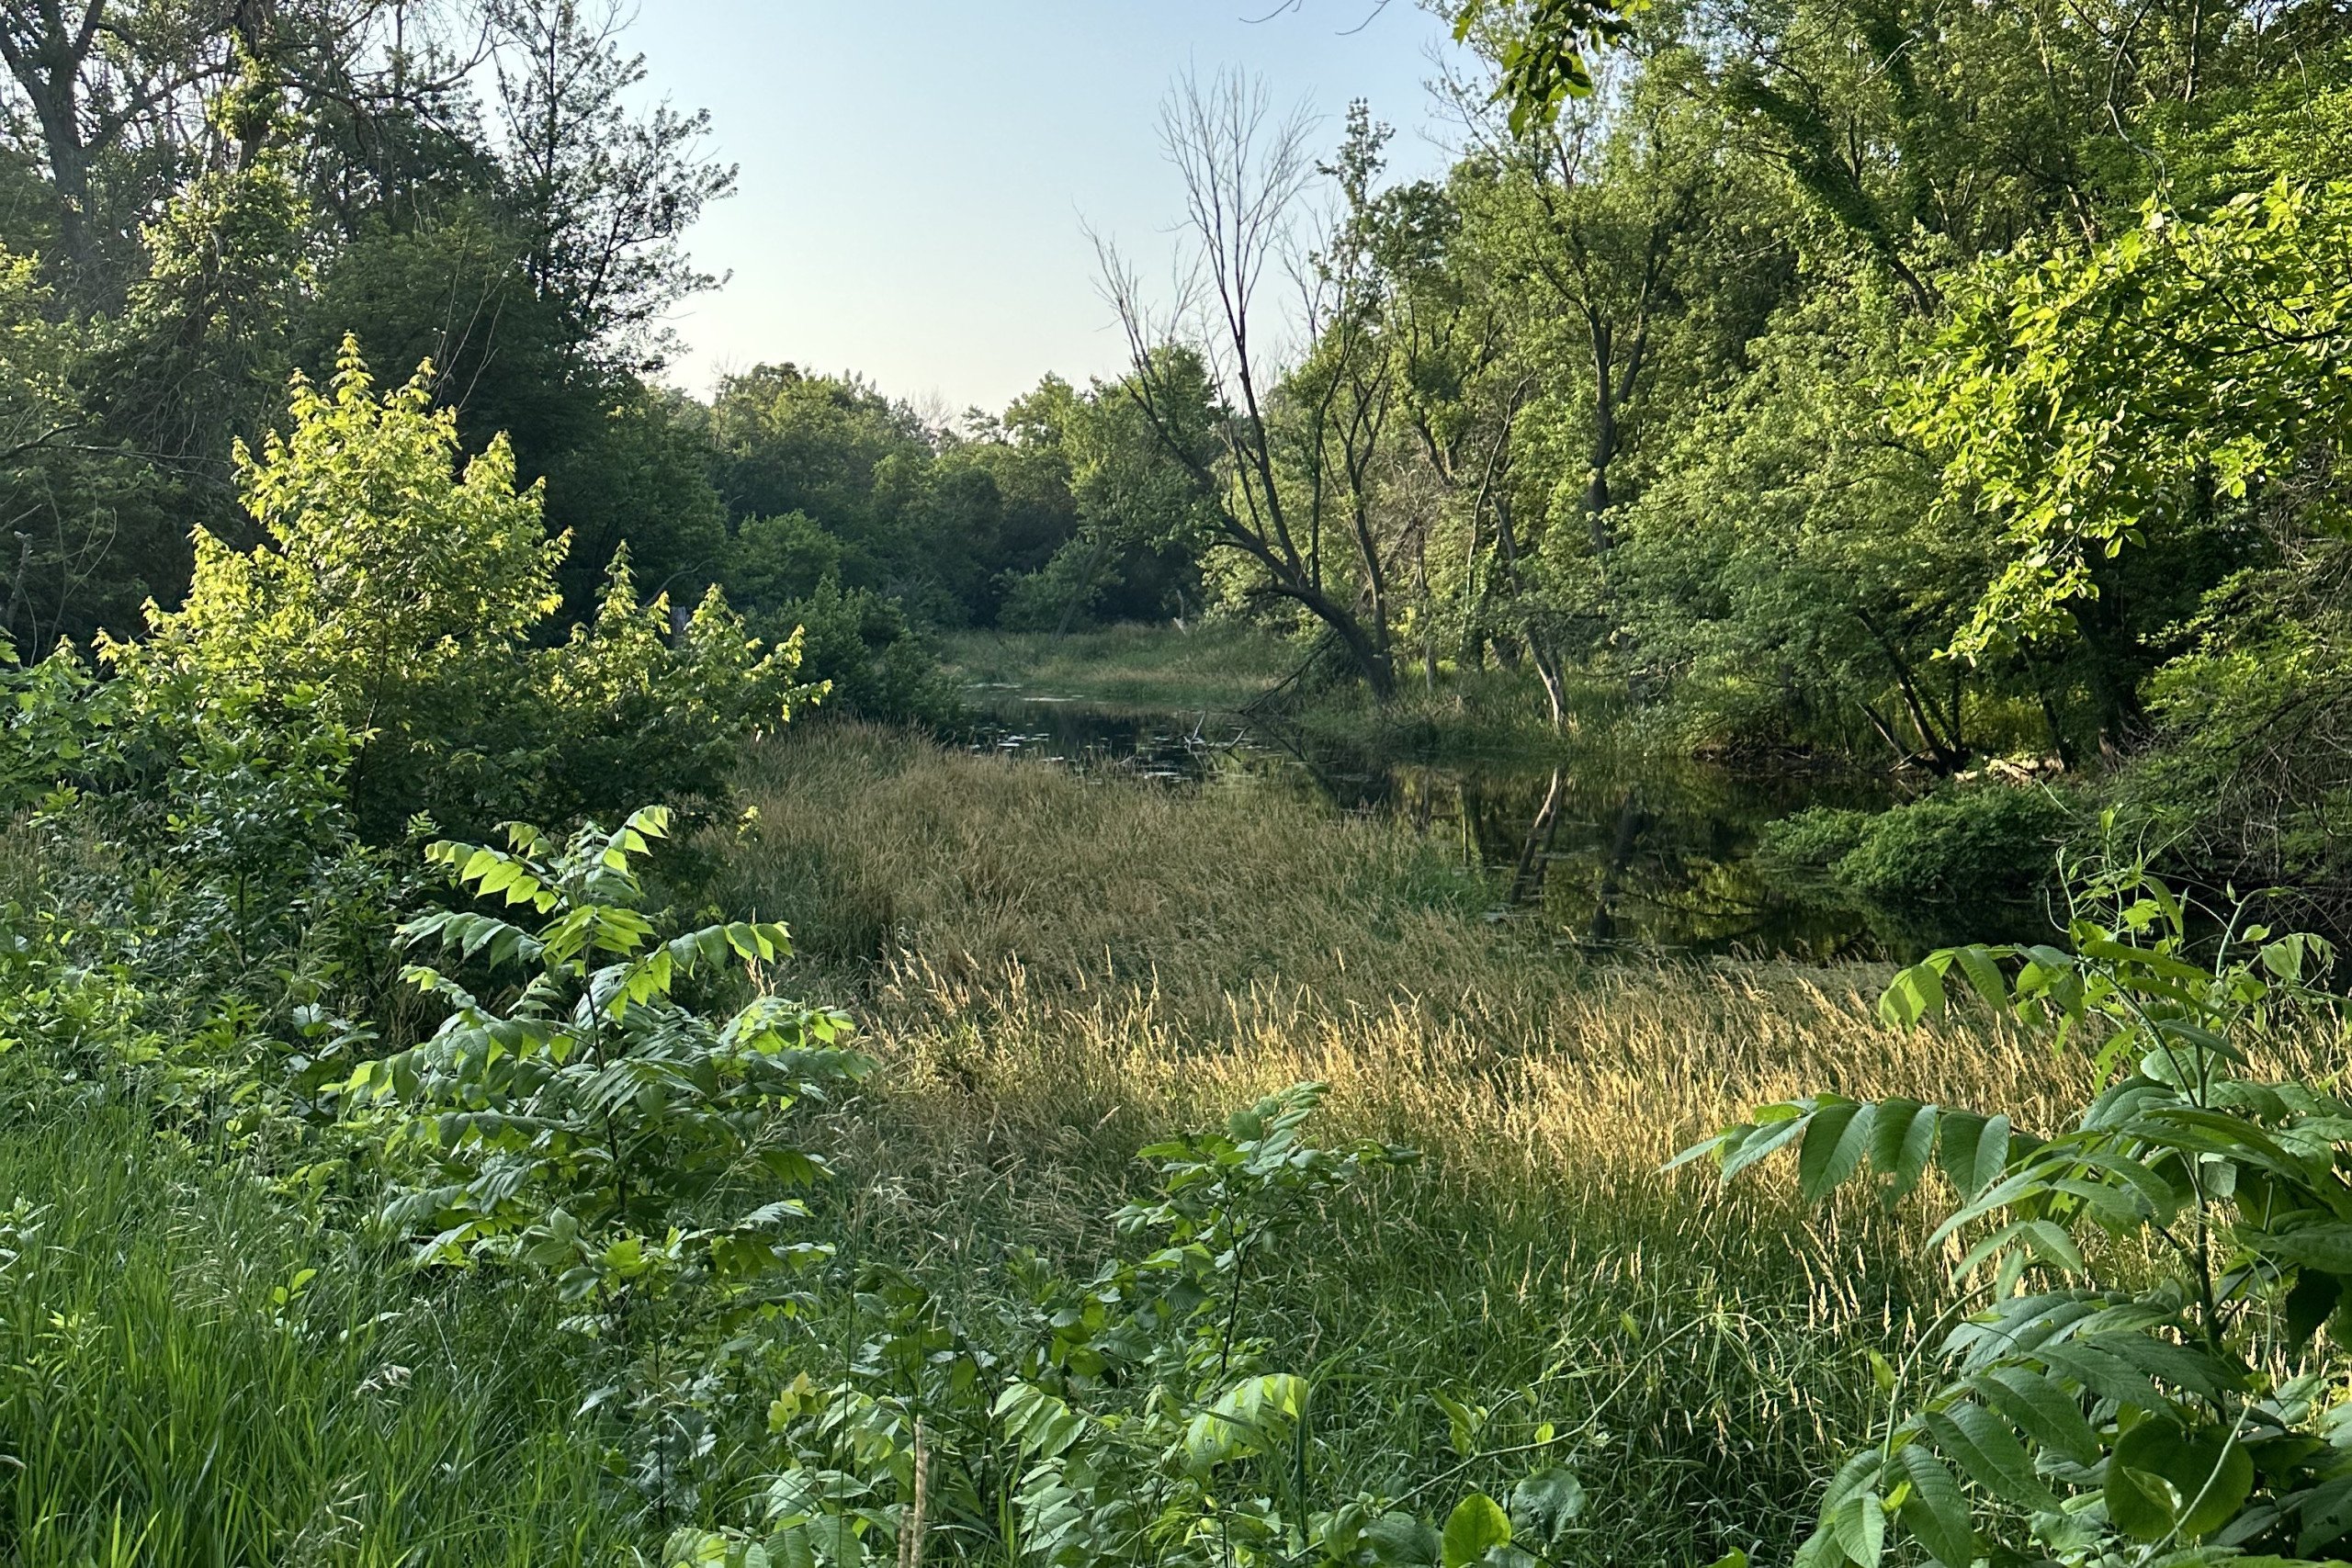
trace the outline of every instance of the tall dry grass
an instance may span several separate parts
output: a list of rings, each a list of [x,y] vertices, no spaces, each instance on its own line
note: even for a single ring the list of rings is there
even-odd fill
[[[1033,1247],[1077,1264],[1115,1243],[1102,1217],[1136,1186],[1137,1146],[1305,1078],[1329,1083],[1329,1127],[1421,1149],[1423,1163],[1370,1183],[1265,1288],[1278,1344],[1337,1391],[1323,1431],[1366,1485],[1402,1491],[1449,1466],[1430,1389],[1495,1409],[1497,1422],[1558,1422],[1595,1498],[1591,1561],[1693,1562],[1789,1534],[1840,1447],[1864,1436],[1875,1407],[1866,1353],[1908,1337],[1945,1303],[1916,1216],[1857,1201],[1807,1215],[1770,1177],[1725,1195],[1704,1170],[1660,1171],[1672,1153],[1762,1102],[1825,1089],[2002,1109],[2026,1127],[2055,1126],[2087,1089],[2083,1067],[2016,1035],[1989,1030],[1888,1031],[1872,1007],[1883,972],[1780,964],[1587,966],[1484,920],[1488,890],[1445,852],[1385,822],[1352,821],[1246,777],[1182,792],[1155,791],[854,729],[810,731],[762,754],[747,784],[760,825],[725,847],[722,899],[790,920],[803,942],[802,986],[851,992],[884,1072],[873,1097],[836,1121],[846,1233],[879,1255],[920,1258],[954,1290],[982,1292],[1008,1247]]]
[[[1475,1130],[1480,1149],[1510,1147],[1525,1175],[1605,1150],[1641,1169],[1758,1100],[1824,1089],[2000,1106],[2026,1125],[2051,1121],[2084,1087],[2043,1048],[1995,1032],[1892,1032],[1874,1014],[1885,970],[1867,965],[1582,964],[1483,919],[1494,890],[1452,850],[1382,819],[1340,818],[1277,782],[1245,773],[1185,791],[1083,778],[1050,765],[949,751],[911,738],[840,727],[799,735],[762,753],[746,783],[757,827],[721,846],[720,902],[787,920],[803,953],[803,983],[857,988],[872,1040],[902,1068],[899,1088],[988,1081],[1001,1094],[1037,1076],[1113,1088],[1123,1107],[1162,1124],[1308,1076],[1331,1080],[1337,1113],[1385,1130]]]

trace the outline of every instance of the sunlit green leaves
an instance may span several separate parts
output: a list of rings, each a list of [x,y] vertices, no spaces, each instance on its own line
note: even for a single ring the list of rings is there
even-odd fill
[[[1502,1506],[1482,1493],[1473,1493],[1460,1501],[1447,1517],[1442,1534],[1442,1568],[1470,1568],[1486,1563],[1490,1551],[1509,1545],[1512,1539],[1512,1524]]]
[[[427,853],[466,892],[541,917],[535,928],[466,908],[433,911],[402,928],[411,948],[436,948],[485,973],[523,967],[528,977],[492,1006],[437,969],[412,964],[408,978],[451,1010],[424,1044],[356,1068],[344,1088],[357,1114],[393,1116],[387,1139],[429,1149],[435,1168],[386,1208],[393,1224],[430,1234],[420,1253],[434,1261],[504,1258],[552,1273],[567,1300],[612,1302],[695,1278],[726,1291],[816,1254],[778,1237],[777,1227],[802,1213],[795,1200],[771,1201],[736,1220],[685,1224],[686,1209],[731,1173],[762,1172],[785,1189],[803,1188],[824,1174],[821,1162],[773,1135],[772,1119],[828,1082],[862,1074],[865,1063],[840,1046],[849,1026],[842,1015],[763,994],[722,1021],[680,1005],[674,991],[684,978],[771,962],[790,951],[782,927],[752,921],[714,925],[664,942],[644,912],[637,863],[669,829],[666,810],[637,812],[614,831],[590,827],[560,840],[520,823],[507,827],[505,849],[438,842]]]
[[[2297,1427],[2311,1407],[2268,1398],[2262,1366],[2311,1354],[2352,1277],[2352,1200],[2339,1170],[2352,1134],[2352,1105],[2311,1081],[2243,1077],[2267,1031],[2324,1004],[2309,979],[2332,954],[2324,943],[2211,921],[2229,937],[2218,951],[2186,902],[2143,873],[2125,871],[2076,900],[2067,947],[1970,948],[1939,952],[1897,976],[1881,1010],[1889,1025],[1909,1029],[1943,1014],[1964,996],[2018,1027],[2045,1029],[2059,1048],[2080,1047],[2107,1081],[2072,1130],[2046,1139],[2018,1132],[2004,1116],[1951,1111],[1899,1097],[1871,1103],[1829,1094],[1769,1106],[1681,1156],[1713,1156],[1728,1179],[1785,1147],[1796,1150],[1800,1190],[1816,1203],[1868,1170],[1889,1197],[1917,1192],[1931,1170],[1954,1200],[1929,1245],[1957,1249],[1952,1278],[1984,1299],[1939,1346],[1957,1379],[1918,1388],[1904,1414],[1905,1380],[1881,1362],[1881,1387],[1899,1403],[1883,1443],[1857,1456],[1831,1484],[1802,1563],[1876,1563],[1892,1551],[1889,1519],[1942,1564],[1972,1563],[1984,1545],[1980,1519],[2022,1527],[2067,1563],[2098,1561],[2116,1534],[2153,1549],[2211,1540],[2286,1541],[2285,1520],[2352,1520],[2352,1488],[2338,1489],[2334,1448]],[[2154,1275],[2129,1291],[2098,1283],[2102,1248],[2112,1239],[2155,1260]],[[2298,1551],[2338,1531],[2333,1522],[2298,1531]]]
[[[1217,1397],[1209,1408],[1191,1418],[1181,1441],[1186,1465],[1204,1472],[1234,1459],[1267,1452],[1284,1441],[1306,1413],[1306,1383],[1293,1374],[1267,1373],[1245,1379]]]
[[[1496,53],[1502,75],[1495,97],[1508,105],[1511,130],[1523,134],[1550,122],[1566,97],[1589,96],[1594,87],[1587,55],[1617,40],[1626,32],[1626,17],[1639,4],[1616,4],[1610,0],[1535,0],[1530,5],[1508,7],[1492,0],[1467,0],[1453,6],[1455,39],[1476,41]]]
[[[2352,192],[2335,184],[2295,186],[2282,176],[2266,190],[2243,194],[2203,216],[2185,219],[2152,197],[2138,225],[2102,243],[1989,269],[1962,303],[1932,363],[1906,399],[1910,426],[1947,462],[1947,503],[1988,510],[2005,525],[2012,558],[1957,646],[1970,656],[2072,628],[2072,612],[2095,592],[2093,562],[2201,521],[2217,502],[2235,502],[2290,477],[2312,451],[2340,450],[2352,434],[2352,383],[2343,375],[2342,346],[2352,294],[2342,262],[2352,222]],[[2335,526],[2333,491],[2321,488],[2297,502],[2321,508],[2320,527]]]

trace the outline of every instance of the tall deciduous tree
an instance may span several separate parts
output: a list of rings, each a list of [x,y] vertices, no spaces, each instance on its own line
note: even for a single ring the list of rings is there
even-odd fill
[[[707,112],[681,113],[663,102],[640,115],[627,101],[646,77],[643,56],[628,52],[619,39],[628,14],[620,0],[494,0],[490,11],[496,39],[497,108],[513,201],[525,230],[526,271],[538,290],[565,311],[576,342],[598,346],[628,364],[650,364],[661,356],[659,319],[673,304],[717,281],[691,265],[679,241],[706,206],[733,190],[735,170],[701,151],[709,125]]]
[[[1304,116],[1276,117],[1264,85],[1234,72],[1210,79],[1184,77],[1162,109],[1162,142],[1186,192],[1182,295],[1172,310],[1154,312],[1135,273],[1111,247],[1104,246],[1104,281],[1127,333],[1131,365],[1122,386],[1212,507],[1215,548],[1237,554],[1256,571],[1249,589],[1295,604],[1332,634],[1374,693],[1385,699],[1396,687],[1386,625],[1372,571],[1352,592],[1328,574],[1324,536],[1333,501],[1324,483],[1329,449],[1322,432],[1310,435],[1304,488],[1294,482],[1278,392],[1286,366],[1272,343],[1283,328],[1266,296],[1272,275],[1291,258],[1299,200],[1316,175]],[[1340,420],[1370,417],[1366,402]]]

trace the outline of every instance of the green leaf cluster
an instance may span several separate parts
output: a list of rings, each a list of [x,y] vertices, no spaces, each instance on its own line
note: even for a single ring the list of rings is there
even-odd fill
[[[1893,1412],[1886,1430],[1833,1479],[1801,1562],[1874,1564],[1894,1549],[1894,1525],[1939,1563],[2042,1559],[2081,1564],[2118,1561],[2311,1560],[2326,1556],[2352,1529],[2352,1468],[2343,1460],[2339,1309],[2352,1261],[2352,1106],[2327,1085],[2259,1071],[2275,1032],[2333,1001],[2316,987],[2335,959],[2325,942],[2206,915],[2136,869],[2096,884],[2076,903],[2066,946],[1947,949],[1899,975],[1881,1003],[1888,1025],[1907,1029],[1939,1017],[1963,996],[2091,1058],[2107,1082],[2073,1129],[2039,1135],[1991,1115],[1894,1099],[1865,1102],[1830,1094],[1770,1106],[1681,1156],[1716,1160],[1726,1181],[1783,1149],[1795,1151],[1801,1189],[1810,1201],[1860,1180],[1887,1201],[1940,1192],[1949,1210],[1929,1241],[1951,1263],[1957,1323],[1883,1378]]]
[[[685,1005],[680,989],[695,979],[721,983],[730,964],[757,976],[790,950],[782,927],[755,921],[707,926],[663,940],[648,916],[637,863],[669,829],[670,813],[653,807],[608,831],[587,826],[564,840],[513,824],[504,848],[440,841],[427,852],[458,886],[502,913],[455,907],[421,917],[402,928],[403,942],[482,976],[472,989],[457,972],[414,964],[406,977],[448,1010],[442,1025],[419,1046],[360,1065],[343,1088],[356,1111],[381,1122],[390,1153],[414,1152],[424,1164],[384,1212],[389,1225],[423,1235],[420,1257],[450,1265],[492,1259],[549,1274],[566,1297],[605,1317],[685,1281],[728,1293],[763,1284],[778,1268],[819,1256],[817,1247],[787,1240],[786,1224],[804,1212],[796,1193],[824,1175],[824,1164],[780,1137],[783,1114],[798,1101],[864,1074],[865,1060],[845,1047],[846,1017],[763,993],[718,1021]]]

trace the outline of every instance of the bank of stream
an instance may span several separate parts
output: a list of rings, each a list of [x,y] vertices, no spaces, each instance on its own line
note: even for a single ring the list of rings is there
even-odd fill
[[[1245,776],[1295,789],[1340,811],[1394,818],[1481,871],[1494,893],[1490,917],[1578,949],[1792,957],[1815,962],[1888,956],[1886,938],[1849,905],[1771,886],[1753,858],[1762,826],[1812,805],[1881,808],[1895,797],[1885,779],[1851,772],[1793,768],[1744,770],[1629,746],[1614,734],[1568,745],[1558,759],[1510,754],[1404,757],[1303,736],[1276,719],[1107,711],[1078,699],[998,691],[962,740],[966,746],[1132,781],[1139,787],[1213,788]]]

